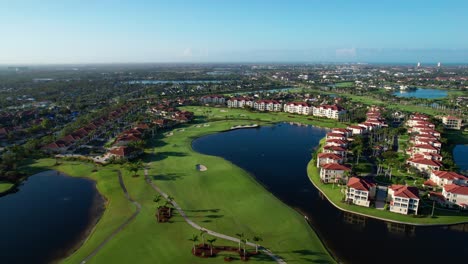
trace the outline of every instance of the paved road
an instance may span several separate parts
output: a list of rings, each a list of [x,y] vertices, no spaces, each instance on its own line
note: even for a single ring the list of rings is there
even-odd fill
[[[141,205],[130,197],[130,196],[123,181],[121,170],[117,171],[120,185],[125,195],[126,199],[133,203],[136,207],[136,211],[123,223],[118,227],[102,242],[87,256],[79,263],[83,264],[88,261],[98,253],[101,249],[125,227],[140,213],[141,209]]]
[[[171,203],[174,207],[189,225],[198,230],[205,230],[209,234],[213,236],[238,243],[239,243],[239,239],[237,238],[226,235],[209,230],[200,226],[188,218],[184,211],[181,208],[173,199]],[[164,192],[152,182],[148,175],[148,170],[146,167],[144,172],[145,176],[145,179],[148,184],[162,196],[167,199],[168,195]],[[276,261],[277,263],[282,264],[286,264],[286,262],[278,256],[277,256],[267,249],[260,246],[259,250],[266,254]],[[257,245],[248,241],[247,245],[254,247]]]

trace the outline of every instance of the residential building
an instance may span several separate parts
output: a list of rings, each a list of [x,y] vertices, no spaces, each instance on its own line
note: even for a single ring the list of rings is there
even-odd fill
[[[449,129],[460,130],[462,127],[462,120],[463,119],[452,116],[444,116],[442,119],[442,123],[444,124],[445,128]]]
[[[206,95],[208,96],[203,96],[200,98],[200,102],[203,104],[225,104],[225,98],[221,95]]]
[[[312,112],[314,116],[324,117],[332,119],[338,119],[347,112],[346,111],[345,109],[337,105],[321,105],[317,107],[313,107],[313,111]]]
[[[320,167],[320,177],[321,181],[325,183],[338,182],[341,180],[346,180],[346,176],[345,172],[349,172],[351,169],[348,167],[344,165],[337,163],[328,163],[330,164],[325,164]]]
[[[317,167],[319,167],[322,165],[332,163],[340,163],[340,164],[344,162],[344,158],[341,156],[336,154],[330,153],[319,153],[317,157]]]
[[[390,203],[390,211],[393,212],[403,214],[413,214],[417,215],[419,204],[419,192],[416,187],[412,187],[401,185],[391,185],[388,189],[388,194],[387,198]]]
[[[306,115],[310,115],[312,112],[312,107],[310,106],[305,102],[292,102],[284,104],[284,112],[291,113]]]
[[[432,171],[430,175],[430,180],[439,186],[443,187],[443,186],[451,184],[462,185],[468,185],[468,177],[465,176],[451,171],[442,171],[438,170],[440,171]]]
[[[362,206],[369,207],[371,200],[375,199],[376,191],[376,185],[362,178],[355,177],[351,177],[347,183],[346,196],[346,200],[351,202],[354,204]]]
[[[278,112],[282,110],[281,106],[283,106],[278,101],[274,100],[258,100],[260,101],[256,101],[253,106],[254,108],[255,109],[259,111],[273,111]]]
[[[442,167],[442,164],[438,161],[429,159],[421,158],[411,158],[407,160],[407,164],[414,167],[420,171],[422,172],[429,173],[434,170],[440,170],[440,167]]]
[[[468,208],[468,187],[466,186],[461,186],[454,184],[448,184],[443,187],[442,195],[446,198],[446,203],[450,205],[457,205],[465,209]]]

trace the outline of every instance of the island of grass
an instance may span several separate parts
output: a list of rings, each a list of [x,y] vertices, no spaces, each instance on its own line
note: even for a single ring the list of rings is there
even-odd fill
[[[419,210],[424,212],[417,215],[405,215],[391,212],[387,210],[380,210],[369,207],[364,207],[344,202],[344,194],[345,186],[341,186],[336,184],[326,184],[321,182],[319,170],[320,169],[315,166],[316,162],[313,158],[309,163],[307,169],[309,178],[315,187],[337,208],[343,211],[357,214],[373,218],[391,222],[415,225],[423,225],[427,226],[434,225],[447,225],[463,223],[468,223],[468,213],[455,211],[450,211],[439,208],[435,208],[434,212],[434,216],[431,216],[432,210],[432,203],[425,203],[421,200],[422,203]]]
[[[335,262],[313,230],[308,225],[303,216],[283,203],[266,190],[245,171],[222,158],[200,154],[191,149],[192,140],[207,134],[228,130],[234,126],[250,124],[244,120],[237,120],[221,118],[222,120],[209,122],[208,125],[188,124],[181,129],[173,131],[173,136],[167,138],[161,133],[151,140],[143,158],[149,169],[149,175],[153,183],[174,198],[192,220],[205,228],[221,233],[233,236],[237,233],[244,233],[246,237],[261,236],[263,240],[262,245],[288,262],[308,262],[331,263]],[[98,191],[107,199],[105,212],[89,236],[78,250],[61,262],[66,263],[79,263],[99,246],[120,225],[126,221],[136,210],[135,206],[126,199],[119,184],[117,170],[121,171],[125,185],[130,196],[142,206],[140,213],[123,229],[97,252],[87,263],[218,263],[231,258],[236,262],[241,260],[228,252],[221,252],[215,257],[198,259],[190,253],[191,243],[188,239],[199,232],[187,224],[179,214],[174,214],[168,223],[158,223],[155,217],[156,206],[153,200],[156,193],[145,181],[142,170],[137,173],[141,176],[136,178],[122,166],[114,164],[96,168],[94,164],[78,161],[61,161],[59,165],[55,165],[55,159],[42,159],[30,162],[21,169],[30,174],[43,170],[54,169],[75,177],[87,177],[96,181]],[[249,118],[261,119],[257,124],[284,121],[282,115],[253,113]],[[272,259],[262,254],[251,256],[248,262],[261,263],[273,263]],[[236,247],[237,243],[218,239],[217,245]],[[210,168],[205,171],[199,171],[195,168],[198,163]],[[204,108],[192,108],[198,115]],[[251,115],[247,110],[238,112],[243,115]],[[234,111],[230,110],[224,114],[232,115]],[[297,120],[302,120],[312,122],[299,116]],[[296,119],[291,117],[285,119],[289,121]]]

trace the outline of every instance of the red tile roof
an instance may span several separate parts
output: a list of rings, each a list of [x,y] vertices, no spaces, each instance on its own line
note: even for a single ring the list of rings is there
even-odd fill
[[[375,186],[375,184],[367,181],[364,179],[355,177],[351,177],[348,182],[347,185],[348,187],[363,191],[369,191],[371,187]]]
[[[344,158],[339,155],[331,153],[319,153],[318,156],[318,158],[325,158],[337,160],[341,160]]]
[[[419,199],[418,189],[416,187],[412,187],[401,185],[390,185],[392,186],[388,187],[394,191],[394,196],[405,198],[418,199]]]
[[[457,173],[456,172],[448,171],[432,171],[433,174],[440,178],[451,180],[458,179],[468,180],[468,177],[465,176]]]
[[[336,163],[331,163],[327,164],[321,165],[321,168],[328,170],[336,170],[344,171],[348,171],[352,170],[348,167],[347,166]]]
[[[421,164],[426,165],[438,167],[440,167],[443,165],[440,162],[433,160],[422,158],[411,158],[407,160],[409,161],[409,162]]]
[[[468,187],[466,186],[461,186],[454,184],[448,184],[444,186],[444,190],[447,192],[456,194],[461,195],[468,195]]]

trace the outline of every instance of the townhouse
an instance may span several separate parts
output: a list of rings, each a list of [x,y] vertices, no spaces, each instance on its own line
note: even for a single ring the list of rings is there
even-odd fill
[[[312,107],[310,106],[305,102],[291,102],[284,104],[284,112],[291,113],[295,114],[308,115],[312,114]]]
[[[347,166],[337,163],[329,163],[320,166],[320,178],[322,182],[327,183],[335,182],[336,183],[341,181],[342,180],[346,180],[346,172],[349,172],[351,169]]]
[[[442,118],[442,122],[445,128],[450,129],[456,130],[460,130],[462,127],[462,119],[454,116],[445,116]]]
[[[351,177],[348,181],[346,191],[346,201],[347,201],[360,206],[369,207],[371,201],[375,199],[376,191],[376,185],[362,178],[355,177]]]
[[[282,110],[282,104],[279,102],[275,100],[261,100],[254,102],[253,108],[259,111],[273,111],[278,112]]]
[[[220,95],[206,95],[208,96],[203,96],[200,98],[200,102],[203,104],[225,104],[225,100],[224,96]]]
[[[232,98],[227,101],[227,106],[230,108],[243,108],[248,106],[249,107],[253,107],[254,101],[248,98],[239,97],[241,98]]]
[[[322,165],[332,163],[337,163],[341,164],[345,161],[344,160],[343,156],[331,153],[319,153],[317,156],[317,165],[315,166],[319,167]]]
[[[430,180],[437,185],[441,187],[452,184],[461,185],[468,185],[468,177],[462,175],[455,172],[447,171],[432,171],[430,175]]]
[[[387,199],[390,204],[390,211],[393,212],[403,214],[413,214],[417,215],[420,200],[419,196],[419,192],[416,187],[412,187],[401,185],[391,185],[388,189],[388,194]]]
[[[445,199],[445,203],[449,205],[449,206],[453,206],[456,205],[464,209],[468,209],[468,187],[466,186],[462,186],[454,184],[448,184],[443,187],[442,195],[443,195]]]
[[[331,119],[338,119],[345,114],[346,114],[346,110],[340,106],[336,105],[322,105],[315,107],[312,108],[312,112],[314,116],[330,118]]]

